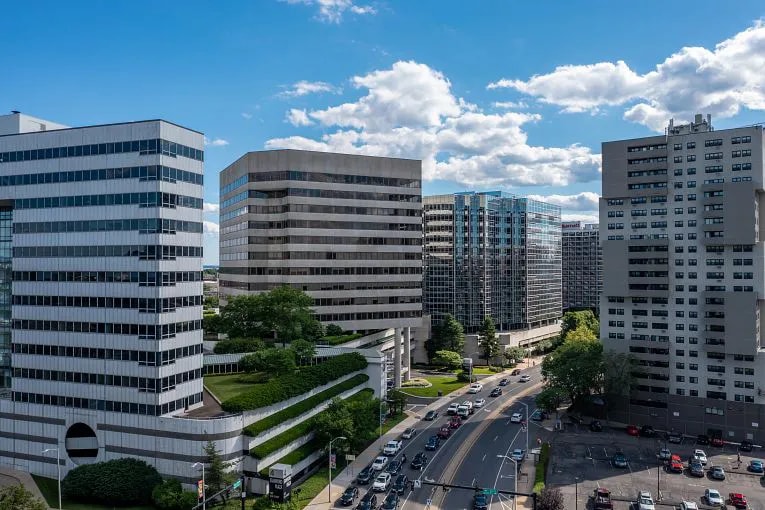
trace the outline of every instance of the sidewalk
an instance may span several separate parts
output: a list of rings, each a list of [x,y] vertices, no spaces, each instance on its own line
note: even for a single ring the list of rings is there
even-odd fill
[[[358,472],[370,464],[380,453],[385,443],[394,439],[398,439],[405,429],[416,426],[421,421],[421,417],[430,410],[437,410],[446,405],[447,401],[459,396],[467,394],[467,385],[443,397],[436,397],[432,403],[418,409],[417,413],[407,412],[409,416],[394,427],[362,452],[358,454],[355,460],[345,469],[338,473],[333,480],[331,502],[328,501],[328,492],[326,487],[304,508],[312,510],[330,510],[334,508],[334,504],[346,487],[352,484]],[[481,379],[482,383],[497,381],[507,376],[507,373],[496,373]],[[515,368],[526,368],[532,366],[532,362],[541,363],[541,357],[530,359],[528,363],[520,363]]]

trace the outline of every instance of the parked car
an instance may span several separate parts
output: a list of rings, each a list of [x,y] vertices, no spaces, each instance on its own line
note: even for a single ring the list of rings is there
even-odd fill
[[[688,501],[682,501],[680,505],[680,510],[699,510],[698,504],[694,502]]]
[[[509,382],[509,380],[505,378],[504,378],[499,381],[499,386],[507,386]]]
[[[519,462],[524,460],[526,455],[526,454],[525,450],[521,449],[514,449],[511,454],[511,458],[514,460]]]
[[[684,469],[684,467],[681,461],[679,461],[679,457],[676,459],[674,459],[670,461],[667,465],[667,471],[671,473],[682,473]]]
[[[633,425],[629,425],[626,427],[626,431],[628,435],[637,437],[638,435],[639,437],[639,430],[637,426]]]
[[[689,475],[696,477],[704,477],[704,469],[703,465],[699,462],[691,462],[689,465]]]
[[[425,445],[425,450],[432,451],[436,450],[440,444],[440,440],[438,436],[436,435],[437,436],[432,436],[430,437]]]
[[[699,449],[695,449],[692,455],[700,461],[703,465],[707,465],[707,456],[704,450]]]
[[[721,495],[716,489],[705,489],[704,498],[708,505],[713,506],[722,506],[724,503],[723,499]]]
[[[723,447],[725,443],[725,442],[722,437],[718,437],[716,436],[711,438],[710,442],[711,446],[716,447]]]
[[[374,471],[370,465],[362,469],[358,474],[356,478],[357,483],[361,485],[366,485],[370,483],[373,477]]]
[[[478,393],[483,389],[483,385],[479,382],[475,382],[470,385],[468,392],[472,394],[474,394]]]
[[[391,474],[386,472],[385,472],[378,475],[375,480],[372,487],[372,491],[383,492],[387,491],[391,483]]]
[[[350,486],[344,491],[340,498],[340,504],[343,506],[350,506],[358,499],[359,495],[359,491],[358,487],[354,486]]]
[[[391,460],[385,470],[386,472],[392,474],[390,475],[395,475],[399,473],[404,465],[405,459],[401,459],[397,460]]]
[[[721,480],[719,481],[725,480],[725,472],[722,466],[714,466],[709,470],[709,474],[712,479],[717,480]]]
[[[488,502],[486,496],[482,490],[476,490],[474,494],[473,501],[473,510],[488,510]]]
[[[388,462],[388,457],[384,456],[380,456],[376,457],[371,466],[372,470],[375,471],[382,471],[386,466]]]
[[[522,370],[515,368],[517,369],[512,370],[511,374],[509,375],[513,376],[520,375],[521,371]]]
[[[742,440],[739,446],[739,450],[742,451],[747,452],[751,452],[753,449],[753,444],[751,441],[747,440]]]
[[[416,433],[416,429],[410,427],[405,430],[402,435],[402,439],[411,439]]]
[[[447,415],[454,415],[458,412],[457,411],[459,404],[457,403],[451,403],[448,408],[447,411]]]
[[[437,434],[438,437],[442,439],[447,439],[449,438],[451,434],[451,430],[449,426],[444,426],[439,429],[439,430]]]
[[[613,510],[613,504],[611,498],[611,494],[609,490],[602,488],[595,488],[593,497],[594,505],[594,510]]]
[[[415,470],[422,470],[427,464],[428,458],[426,454],[419,452],[415,456],[411,462],[410,467]]]
[[[640,436],[645,437],[655,437],[656,433],[653,427],[654,426],[647,425],[643,425],[640,430]]]
[[[490,392],[490,396],[493,397],[497,397],[501,395],[502,395],[502,388],[500,387],[496,387]]]
[[[671,451],[667,448],[662,448],[659,453],[658,455],[659,459],[665,461],[670,460],[670,459],[672,455]]]
[[[748,509],[748,504],[747,499],[745,495],[741,493],[729,493],[729,501],[732,506],[737,509]]]
[[[598,420],[592,420],[589,425],[590,430],[594,432],[601,432],[603,429],[602,423]]]
[[[765,471],[765,465],[764,465],[762,460],[756,459],[752,459],[754,460],[751,460],[747,468],[749,472],[758,473],[764,473]]]
[[[481,408],[485,406],[486,400],[482,398],[480,399],[475,400],[474,405],[475,408]]]
[[[513,413],[510,419],[511,423],[521,423],[523,420],[523,415],[520,413]]]
[[[708,445],[709,443],[709,436],[708,436],[704,434],[701,434],[697,436],[696,444],[701,445]]]
[[[636,505],[639,510],[655,510],[655,505],[650,492],[646,491],[639,491]]]
[[[549,414],[545,411],[538,410],[533,413],[532,414],[531,419],[534,421],[541,421],[545,420],[549,418]]]
[[[377,510],[377,496],[372,491],[368,491],[366,495],[364,495],[359,503],[356,508],[356,510]]]
[[[398,508],[399,502],[399,495],[395,491],[391,491],[386,497],[381,507],[382,510],[394,510]]]
[[[531,379],[532,378],[528,375],[523,375],[519,378],[519,382],[522,383],[529,382]]]
[[[667,439],[669,443],[675,444],[679,444],[682,443],[683,436],[679,433],[675,432],[672,432],[667,435]]]
[[[405,474],[399,474],[396,478],[393,484],[393,490],[398,494],[403,494],[406,490],[409,483],[409,477]]]
[[[435,420],[438,416],[438,412],[433,410],[427,412],[424,418],[425,421],[431,421]]]
[[[383,452],[385,455],[394,456],[400,452],[402,446],[402,442],[397,440],[392,440],[387,442],[383,449]]]
[[[455,429],[461,426],[462,425],[462,421],[460,417],[456,416],[449,421],[449,427],[453,429]]]
[[[622,453],[616,453],[612,458],[612,464],[614,467],[621,468],[627,468],[628,466],[628,462],[626,456]]]

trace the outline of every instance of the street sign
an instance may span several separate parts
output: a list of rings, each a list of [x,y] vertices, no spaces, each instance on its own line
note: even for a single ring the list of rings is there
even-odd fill
[[[346,454],[345,457],[347,461],[352,461],[356,459],[356,455],[350,454]]]
[[[336,467],[336,453],[335,455],[334,453],[330,455],[330,467],[333,469],[337,468]]]
[[[432,499],[428,498],[426,501],[426,505],[428,505],[428,506],[432,504]]]
[[[491,488],[489,489],[484,489],[483,492],[484,495],[494,495],[498,494],[498,493],[497,489]]]
[[[421,484],[421,480],[417,479],[418,480],[414,480],[414,488],[418,489],[421,488],[422,482]]]
[[[241,479],[237,479],[232,485],[232,489],[236,489],[240,487],[241,485]]]

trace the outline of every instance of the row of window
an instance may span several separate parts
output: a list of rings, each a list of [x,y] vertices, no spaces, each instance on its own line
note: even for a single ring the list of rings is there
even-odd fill
[[[137,152],[141,155],[159,154],[174,157],[180,156],[200,161],[204,160],[204,151],[162,139],[151,139],[149,140],[140,140],[59,147],[50,148],[0,152],[0,163],[29,161],[114,154]]]
[[[198,320],[156,325],[121,323],[113,323],[65,321],[13,319],[13,329],[20,330],[49,331],[105,334],[138,336],[139,339],[156,340],[175,337],[179,333],[202,330],[202,321]]]
[[[422,238],[401,238],[381,237],[377,236],[373,237],[341,236],[248,236],[248,244],[259,245],[307,244],[316,245],[346,245],[369,246],[418,246],[422,245]],[[249,226],[245,222],[244,226]]]
[[[115,271],[14,271],[12,275],[13,281],[26,282],[76,282],[99,283],[136,283],[140,286],[152,287],[157,286],[173,286],[177,283],[190,282],[198,282],[203,280],[203,273],[198,271],[172,272],[141,272],[135,271],[131,272]]]
[[[249,198],[266,200],[271,199],[279,199],[292,196],[293,197],[319,198],[349,200],[368,200],[390,202],[421,203],[421,196],[419,193],[415,195],[409,194],[384,193],[357,191],[347,191],[327,189],[294,188],[271,190],[264,191],[258,190],[248,190],[237,194],[225,200],[221,201],[221,210]],[[433,209],[426,207],[426,211]],[[225,195],[225,190],[221,195]]]
[[[13,368],[13,378],[78,383],[133,388],[137,388],[139,392],[160,393],[176,389],[175,385],[202,378],[202,369],[187,371],[160,378],[151,378],[77,372],[23,368]]]
[[[77,232],[137,231],[142,234],[174,234],[178,231],[182,232],[197,233],[203,233],[203,224],[199,222],[156,218],[142,218],[136,219],[90,220],[71,221],[21,222],[13,224],[13,234],[62,233]]]
[[[654,189],[660,189],[667,188],[667,182],[660,182],[640,183],[628,184],[628,190]]]
[[[142,404],[137,403],[64,396],[13,391],[12,398],[14,402],[30,403],[34,404],[60,406],[72,409],[73,408],[126,413],[131,414],[155,416],[165,415],[203,401],[203,393],[194,394],[162,405]]]
[[[318,252],[314,251],[310,252],[270,251],[247,252],[247,260],[341,260],[345,261],[354,260],[374,260],[378,261],[411,260],[421,260],[423,255],[419,252],[414,253],[412,252]],[[225,241],[220,247],[226,247]],[[221,254],[222,257],[227,254]]]
[[[142,260],[173,260],[178,257],[188,257],[201,258],[203,254],[203,248],[198,246],[158,245],[102,245],[100,246],[51,246],[13,247],[13,254],[14,258],[27,258],[50,257],[63,258],[86,257],[136,257]]]
[[[421,274],[423,268],[419,267],[286,267],[282,268],[276,267],[249,267],[247,268],[238,268],[247,272],[245,273],[236,273],[262,276],[266,275],[283,276],[316,276],[339,275],[345,276],[360,275],[397,275],[410,274],[414,275]],[[223,280],[220,285],[224,285]]]
[[[364,175],[356,175],[315,172],[295,171],[290,171],[257,172],[248,174],[248,182],[289,181],[318,182],[324,183],[398,187],[413,188],[421,188],[421,180],[417,179],[411,179]],[[226,185],[221,188],[229,192],[236,188],[229,189],[229,185]],[[241,177],[235,182],[241,182]]]
[[[166,298],[135,298],[79,296],[55,296],[33,295],[13,295],[13,305],[28,306],[82,307],[126,309],[136,309],[144,313],[161,313],[174,311],[178,308],[202,306],[203,296],[182,296]]]
[[[396,282],[376,281],[378,282],[322,283],[301,283],[300,288],[305,291],[339,291],[362,290],[418,290],[422,288],[419,283],[410,282]],[[280,287],[282,283],[268,282],[247,283],[241,282],[241,287],[235,287],[251,291],[268,291]],[[230,288],[235,286],[229,285]]]
[[[45,184],[127,179],[137,179],[141,181],[162,181],[174,183],[180,181],[203,186],[203,175],[162,165],[150,165],[148,166],[122,167],[86,170],[80,170],[9,175],[0,176],[0,187]]]
[[[305,220],[291,219],[293,220],[271,221],[252,221],[248,223],[249,228],[253,229],[268,230],[294,228],[317,229],[350,230],[373,230],[422,232],[422,223],[390,223],[347,221]]]
[[[184,207],[196,209],[203,209],[203,199],[189,196],[160,192],[138,192],[136,193],[126,193],[53,197],[45,197],[16,199],[13,206],[17,209],[47,209],[54,208],[100,206],[125,205],[137,205],[141,207],[162,207],[169,208]]]
[[[627,161],[628,165],[632,165],[650,163],[654,163],[667,162],[667,156],[656,156],[658,157],[638,158],[628,159]]]
[[[382,320],[410,318],[421,318],[422,312],[418,310],[406,310],[404,311],[367,312],[350,313],[317,314],[316,317],[320,322],[329,323],[334,323],[342,321]]]
[[[271,214],[302,213],[308,213],[320,215],[326,214],[355,215],[395,216],[402,217],[421,217],[421,211],[416,209],[407,209],[368,207],[340,206],[308,204],[296,204],[271,205],[257,205],[249,206],[248,212],[251,214],[260,214],[264,215]]]
[[[151,351],[119,349],[111,349],[41,344],[12,343],[12,345],[12,352],[18,354],[63,357],[68,357],[135,362],[140,365],[151,366],[161,366],[175,363],[176,359],[203,354],[203,344],[191,345],[157,352]]]
[[[635,146],[628,146],[627,151],[628,153],[648,151],[655,150],[667,150],[667,144],[665,143],[663,144],[654,144]]]

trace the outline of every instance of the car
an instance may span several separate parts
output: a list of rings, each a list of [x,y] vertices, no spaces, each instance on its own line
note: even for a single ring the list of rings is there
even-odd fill
[[[684,469],[683,463],[676,460],[671,460],[667,465],[667,471],[671,473],[682,473]]]
[[[549,418],[549,414],[545,411],[537,410],[533,413],[532,414],[531,419],[534,421],[541,421],[545,420]]]
[[[511,454],[510,457],[514,460],[519,462],[524,460],[526,455],[526,454],[525,450],[521,449],[514,449]]]
[[[410,427],[405,430],[402,435],[402,439],[411,439],[416,433],[416,429]]]
[[[716,436],[711,438],[710,442],[711,446],[716,447],[723,447],[725,443],[725,442],[722,437],[718,437]]]
[[[602,423],[598,420],[592,420],[589,425],[590,430],[594,432],[601,432],[603,429]]]
[[[472,383],[469,388],[468,393],[474,394],[478,393],[483,389],[483,385],[481,383],[475,382],[477,383]]]
[[[379,492],[386,492],[391,484],[391,474],[386,472],[379,474],[375,479],[372,486],[372,490]]]
[[[704,434],[701,434],[697,436],[696,443],[699,445],[708,445],[709,443],[709,436],[708,436]]]
[[[729,499],[730,503],[734,508],[739,509],[748,509],[748,504],[747,499],[745,495],[741,493],[729,493]]]
[[[457,403],[451,403],[447,409],[447,415],[455,415],[457,412],[459,404]]]
[[[473,497],[473,510],[488,510],[488,502],[485,494],[483,490],[476,490]]]
[[[705,489],[704,498],[708,505],[713,506],[722,506],[724,503],[723,499],[721,495],[716,489]]]
[[[682,501],[680,505],[680,510],[699,510],[698,504],[694,502],[688,501]]]
[[[742,451],[747,452],[751,452],[753,449],[753,444],[751,441],[747,440],[742,440],[739,446],[739,450]]]
[[[399,495],[395,491],[391,491],[386,497],[381,507],[382,510],[394,510],[398,508],[399,502]]]
[[[371,464],[361,470],[357,475],[356,480],[359,485],[366,485],[370,483],[373,477],[374,470],[372,469]]]
[[[431,421],[435,420],[438,416],[438,412],[433,410],[430,411],[428,411],[424,417],[425,422],[426,421]]]
[[[650,492],[646,491],[640,491],[637,498],[636,505],[638,510],[655,510],[655,505]]]
[[[460,405],[468,408],[469,414],[474,414],[475,411],[473,406],[473,402],[469,400],[466,400]]]
[[[427,454],[420,452],[415,455],[410,464],[410,467],[415,470],[422,470],[427,465],[428,459]]]
[[[671,451],[667,448],[662,448],[659,453],[658,456],[659,459],[665,461],[669,460],[673,456],[672,455]]]
[[[699,462],[693,462],[689,464],[689,475],[696,477],[704,477],[704,469],[703,465]]]
[[[388,474],[394,475],[398,474],[401,470],[404,464],[405,460],[392,460],[388,465],[385,470]]]
[[[611,499],[611,492],[604,488],[599,487],[594,489],[593,499],[594,503],[593,508],[596,510],[613,510],[613,503]]]
[[[765,473],[765,466],[762,460],[756,459],[752,459],[747,468],[748,471],[755,473]]]
[[[499,386],[507,386],[509,382],[509,380],[505,378],[504,378],[499,381]]]
[[[384,456],[380,456],[376,457],[371,466],[373,472],[374,471],[382,471],[386,466],[388,462],[388,457]]]
[[[470,408],[468,408],[468,406],[463,405],[459,405],[458,408],[457,412],[457,416],[467,419],[469,417],[470,413]]]
[[[528,375],[523,375],[519,378],[519,382],[522,383],[529,382],[531,379],[532,378]]]
[[[520,375],[521,371],[522,370],[515,368],[517,369],[512,370],[511,374],[509,375],[513,376]]]
[[[638,435],[639,437],[639,430],[637,426],[633,425],[629,425],[626,427],[626,431],[628,435],[637,437]]]
[[[357,506],[355,510],[377,510],[377,496],[370,490],[361,500]]]
[[[454,416],[449,422],[449,427],[453,429],[455,429],[461,426],[462,425],[462,421],[460,417]]]
[[[442,439],[447,439],[450,437],[451,433],[451,428],[448,426],[444,426],[439,429],[439,430],[437,434],[438,437]]]
[[[628,468],[628,461],[626,457],[623,453],[616,453],[612,458],[611,462],[614,467],[621,468]]]
[[[712,479],[717,480],[721,480],[719,481],[725,480],[725,472],[722,466],[713,466],[709,471],[709,475]]]
[[[490,396],[493,397],[497,397],[501,395],[502,395],[502,388],[500,387],[496,387],[490,392]]]
[[[655,437],[656,435],[655,428],[654,430],[653,426],[647,425],[643,425],[640,430],[640,436],[645,437]]]
[[[475,400],[474,405],[475,408],[481,408],[485,406],[486,400],[482,398],[480,399]]]
[[[707,457],[705,451],[700,449],[695,449],[692,455],[700,461],[703,465],[707,465]]]
[[[387,442],[383,449],[383,454],[385,455],[394,456],[400,452],[402,446],[402,442],[397,440],[392,440]]]
[[[358,487],[354,486],[350,486],[344,491],[340,498],[340,504],[343,506],[351,506],[359,496],[359,491]]]
[[[523,417],[521,413],[513,413],[510,419],[511,423],[520,423],[523,421]]]
[[[676,432],[672,432],[667,435],[667,439],[669,443],[675,444],[679,444],[682,443],[683,438],[682,434]]]
[[[432,451],[436,450],[440,444],[440,440],[438,436],[436,434],[435,436],[431,436],[428,440],[425,445],[425,450]]]
[[[409,483],[409,479],[407,475],[403,474],[399,474],[396,478],[393,484],[393,490],[398,494],[403,494],[405,491]]]

